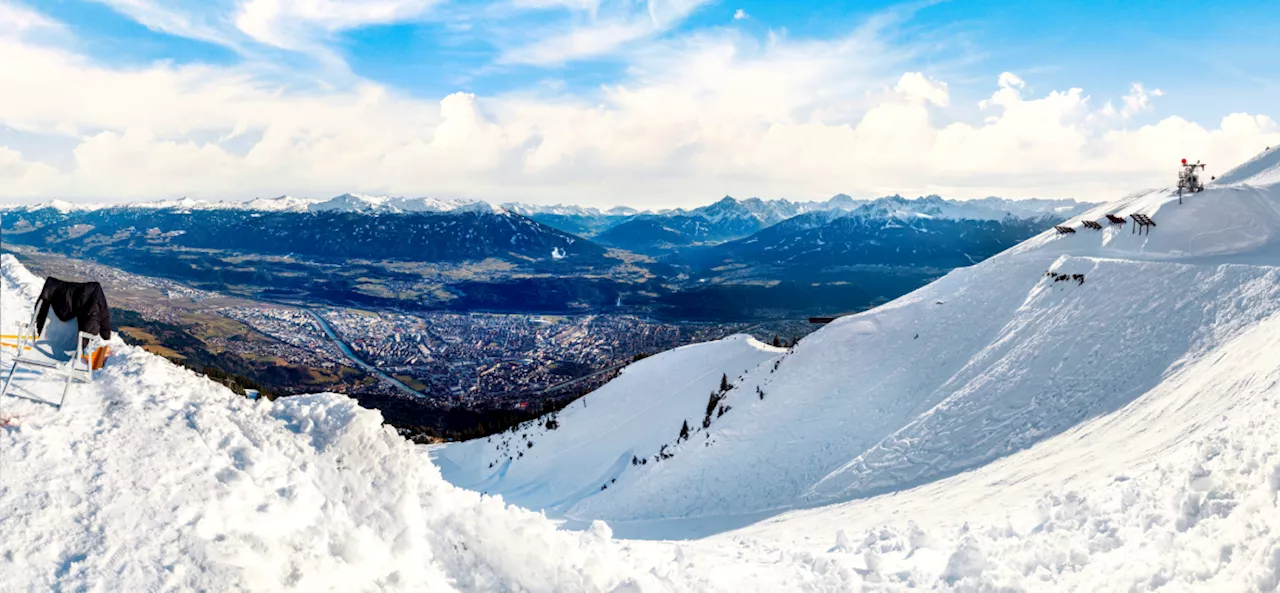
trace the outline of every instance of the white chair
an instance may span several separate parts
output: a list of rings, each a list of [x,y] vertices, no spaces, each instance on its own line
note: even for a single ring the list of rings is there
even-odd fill
[[[65,377],[64,389],[56,406],[61,409],[72,381],[92,382],[94,375],[93,363],[89,356],[105,343],[100,336],[79,331],[77,319],[62,321],[50,310],[41,335],[36,336],[36,318],[42,302],[37,300],[30,319],[26,325],[19,331],[13,365],[0,392],[0,398],[7,394],[18,366],[22,365],[43,369],[46,376]]]

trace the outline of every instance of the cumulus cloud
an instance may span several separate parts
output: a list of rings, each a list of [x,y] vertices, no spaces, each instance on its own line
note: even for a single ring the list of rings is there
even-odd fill
[[[1280,140],[1276,121],[1259,114],[1232,114],[1209,126],[1172,116],[1141,126],[1078,89],[1039,91],[1014,73],[999,74],[980,103],[963,105],[939,75],[909,69],[901,55],[864,29],[846,37],[827,41],[773,38],[762,44],[731,30],[661,44],[633,54],[627,77],[588,94],[564,94],[529,90],[487,96],[461,92],[423,100],[368,81],[337,88],[290,87],[252,67],[157,64],[135,69],[108,67],[72,52],[0,35],[0,78],[13,90],[0,103],[0,124],[32,138],[53,137],[76,144],[60,170],[39,161],[14,140],[0,150],[0,195],[6,198],[108,200],[183,196],[238,199],[287,193],[321,197],[346,191],[487,198],[653,206],[687,205],[725,194],[816,199],[840,192],[862,195],[936,193],[954,197],[1049,196],[1107,199],[1140,187],[1171,182],[1172,164],[1184,156],[1224,168]],[[1131,114],[1154,111],[1159,93],[1136,84],[1121,101]],[[78,84],[75,97],[65,91],[68,79]]]
[[[909,72],[902,75],[894,89],[909,99],[916,99],[926,101],[935,105],[946,107],[949,103],[948,89],[946,84],[930,78],[918,72]]]
[[[1131,85],[1131,89],[1130,93],[1122,98],[1124,105],[1120,112],[1122,116],[1127,118],[1152,109],[1151,97],[1161,97],[1164,93],[1159,89],[1153,89],[1148,93],[1142,84],[1136,82]]]
[[[745,20],[750,18],[747,12],[743,9],[740,8],[736,10],[733,16],[733,20]]]
[[[52,187],[56,186],[58,182],[58,170],[42,163],[25,161],[22,154],[5,146],[0,145],[0,181],[12,188],[8,191],[14,195],[38,195]]]

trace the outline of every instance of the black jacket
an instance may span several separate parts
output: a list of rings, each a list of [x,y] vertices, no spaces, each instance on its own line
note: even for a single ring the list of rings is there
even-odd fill
[[[98,335],[105,339],[110,340],[111,330],[109,308],[102,289],[98,282],[76,283],[61,280],[48,276],[40,294],[40,308],[36,317],[37,336],[42,333],[50,307],[61,321],[66,322],[73,318],[77,319],[79,331]]]

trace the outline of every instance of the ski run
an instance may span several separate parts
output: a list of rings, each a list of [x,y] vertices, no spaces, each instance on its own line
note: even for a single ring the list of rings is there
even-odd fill
[[[679,348],[634,363],[609,383],[558,413],[490,438],[433,447],[412,446],[344,395],[322,394],[253,402],[147,352],[120,344],[94,384],[74,386],[62,411],[40,402],[59,392],[58,382],[19,372],[13,394],[0,401],[0,590],[569,591],[1276,591],[1280,579],[1280,152],[1272,149],[1179,202],[1172,188],[1135,193],[1063,223],[1073,233],[1050,231],[874,310],[836,320],[790,349],[773,348],[744,336]],[[5,332],[28,313],[40,282],[9,255],[2,259]],[[1157,226],[1135,229],[1132,214],[1147,215]]]

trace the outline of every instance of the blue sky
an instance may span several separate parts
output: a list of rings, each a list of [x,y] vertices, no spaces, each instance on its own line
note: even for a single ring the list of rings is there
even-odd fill
[[[1216,4],[1184,1],[1082,2],[1064,0],[1014,3],[991,0],[955,1],[921,5],[901,34],[904,44],[946,44],[933,55],[920,56],[918,67],[965,52],[968,65],[960,74],[973,82],[973,97],[984,95],[983,83],[1006,71],[1035,73],[1037,82],[1050,88],[1086,87],[1110,90],[1118,98],[1135,78],[1169,92],[1168,107],[1196,118],[1216,118],[1231,110],[1258,110],[1280,101],[1280,38],[1272,29],[1280,19],[1280,2],[1244,1]],[[535,36],[538,30],[583,19],[568,8],[520,11],[503,8],[502,3],[456,2],[399,22],[358,26],[334,33],[325,43],[341,56],[354,75],[390,85],[425,98],[460,90],[488,94],[517,90],[544,80],[564,81],[568,90],[587,91],[623,77],[628,62],[617,54],[590,55],[562,62],[530,65],[500,63],[507,39]],[[226,64],[265,59],[296,63],[300,67],[321,67],[266,45],[244,40],[248,53],[242,54],[224,45],[149,28],[107,4],[88,0],[53,0],[30,5],[71,27],[82,50],[109,65],[134,67],[160,60]],[[803,38],[833,38],[844,34],[880,11],[912,5],[892,2],[835,2],[819,0],[776,1],[709,2],[655,37],[671,39],[729,27],[762,40],[772,33]],[[1229,102],[1222,96],[1225,89],[1233,92]],[[749,18],[733,19],[739,9]],[[957,80],[953,88],[970,87]]]
[[[730,192],[793,197],[897,191],[1096,197],[1118,182],[1151,182],[1171,145],[1225,160],[1245,155],[1272,136],[1280,88],[1280,43],[1268,28],[1280,21],[1280,3],[996,1],[893,2],[652,0],[0,0],[0,38],[14,56],[26,51],[67,72],[59,83],[16,69],[10,79],[47,84],[49,93],[74,91],[82,81],[113,103],[95,103],[90,116],[37,103],[0,106],[0,175],[10,170],[12,198],[118,199],[189,194],[242,199],[262,194],[364,191],[563,201],[626,201],[664,205],[696,203]],[[113,184],[92,160],[126,148],[155,158],[145,169],[156,182]],[[854,173],[830,152],[886,158],[873,172]],[[999,171],[1000,151],[1019,150],[1039,158],[1023,170]],[[441,163],[438,171],[408,166],[413,157]],[[1073,152],[1069,164],[1055,163],[1055,149]],[[181,179],[212,181],[185,188]],[[299,116],[267,119],[274,110]],[[988,150],[989,162],[966,153]],[[1107,157],[1141,161],[1129,167]],[[968,144],[954,159],[944,152]],[[334,138],[351,152],[333,151]]]

